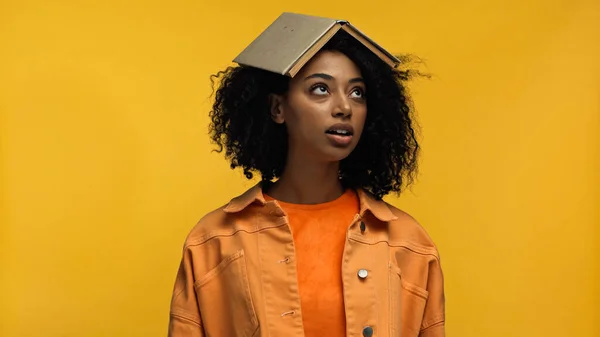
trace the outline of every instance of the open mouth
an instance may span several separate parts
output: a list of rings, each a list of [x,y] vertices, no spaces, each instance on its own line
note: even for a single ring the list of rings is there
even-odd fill
[[[342,130],[335,129],[331,130],[327,130],[326,133],[328,134],[342,136],[352,136],[353,134],[351,131],[347,130]]]
[[[349,146],[352,142],[354,132],[353,127],[349,124],[338,123],[332,126],[328,129],[325,132],[330,141],[333,146],[338,147],[345,147]]]
[[[349,124],[343,123],[339,123],[334,125],[333,125],[326,130],[325,132],[328,134],[338,136],[352,136],[354,132],[353,127]]]

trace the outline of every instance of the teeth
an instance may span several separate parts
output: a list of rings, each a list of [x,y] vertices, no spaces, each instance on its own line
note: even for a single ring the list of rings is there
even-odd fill
[[[349,135],[350,133],[349,131],[345,130],[333,130],[330,132],[334,134],[345,135]]]

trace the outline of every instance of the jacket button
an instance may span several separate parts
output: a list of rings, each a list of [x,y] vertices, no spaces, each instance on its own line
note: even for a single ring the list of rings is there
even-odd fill
[[[364,327],[362,332],[364,337],[369,337],[373,336],[373,328],[369,326],[365,326],[367,327]]]
[[[368,271],[365,269],[360,269],[357,274],[360,279],[366,279],[368,275]]]
[[[365,232],[366,228],[366,224],[365,223],[361,221],[360,226],[360,228],[361,232]]]

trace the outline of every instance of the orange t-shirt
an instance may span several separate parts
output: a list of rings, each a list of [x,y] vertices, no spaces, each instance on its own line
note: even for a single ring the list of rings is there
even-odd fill
[[[298,281],[304,328],[306,337],[320,337],[325,335],[329,337],[346,337],[346,328],[342,281],[341,276],[342,259],[347,230],[359,209],[359,200],[354,190],[348,189],[344,194],[335,200],[325,203],[313,205],[293,204],[277,201],[287,214],[295,245]],[[270,196],[265,196],[267,200],[274,200]]]

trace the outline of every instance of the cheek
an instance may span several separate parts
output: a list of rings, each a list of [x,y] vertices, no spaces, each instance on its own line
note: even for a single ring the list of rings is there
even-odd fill
[[[308,138],[312,140],[316,132],[320,132],[323,128],[324,123],[323,119],[324,107],[314,104],[310,104],[306,102],[301,102],[305,104],[296,104],[293,109],[289,109],[286,115],[286,123],[288,127],[288,133],[295,138]]]
[[[287,114],[285,122],[288,132],[288,136],[290,141],[294,143],[306,143],[307,139],[310,139],[310,134],[307,134],[311,128],[310,127],[310,116],[306,116],[308,115],[302,111],[294,110],[296,111],[291,111]]]

